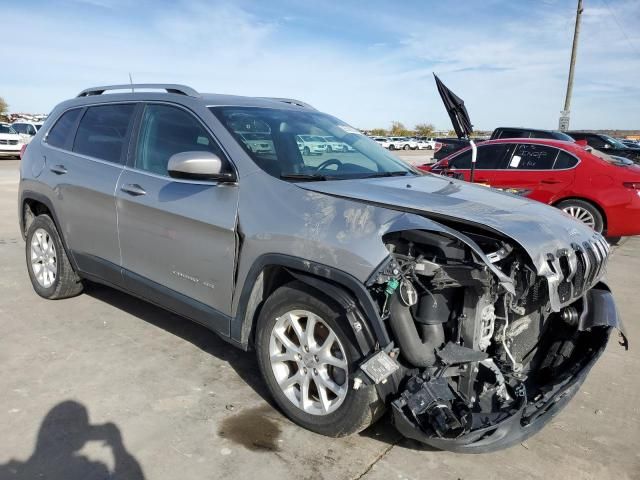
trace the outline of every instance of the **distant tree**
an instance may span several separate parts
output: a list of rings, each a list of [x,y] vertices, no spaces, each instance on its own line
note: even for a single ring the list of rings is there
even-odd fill
[[[420,123],[415,126],[415,132],[417,136],[421,136],[430,137],[433,133],[435,129],[434,125],[430,123]]]
[[[0,119],[7,121],[7,117],[6,115],[8,111],[8,105],[5,100],[1,97],[0,98]]]
[[[455,130],[449,130],[448,134],[446,135],[449,137],[457,137],[457,132],[456,134]]]
[[[391,125],[391,130],[390,128],[389,133],[393,136],[408,136],[412,134],[412,132],[406,128],[404,124],[398,121],[393,121]]]
[[[371,136],[386,136],[387,134],[387,130],[382,128],[374,128],[369,131]]]

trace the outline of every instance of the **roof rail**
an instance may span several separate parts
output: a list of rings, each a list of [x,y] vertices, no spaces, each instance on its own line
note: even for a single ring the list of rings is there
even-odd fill
[[[316,110],[314,107],[304,102],[294,99],[289,98],[269,97],[259,97],[263,99],[276,101],[285,103],[298,106],[305,108]]]
[[[89,96],[100,95],[109,90],[130,90],[134,93],[136,89],[157,89],[164,90],[168,93],[172,93],[194,97],[200,97],[200,94],[194,89],[185,85],[173,84],[123,84],[121,85],[115,85],[94,87],[86,89],[79,93],[76,97],[85,97]]]

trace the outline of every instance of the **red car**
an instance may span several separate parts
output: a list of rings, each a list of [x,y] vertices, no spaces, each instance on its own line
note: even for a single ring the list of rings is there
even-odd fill
[[[640,167],[626,159],[611,156],[577,143],[546,139],[503,139],[486,141],[479,145],[474,181],[528,197],[557,207],[610,237],[616,237],[640,234]],[[423,170],[470,181],[471,149],[465,148],[433,164],[419,167]]]

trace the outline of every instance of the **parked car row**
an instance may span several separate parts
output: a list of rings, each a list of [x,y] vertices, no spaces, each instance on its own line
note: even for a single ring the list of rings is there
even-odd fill
[[[543,202],[557,207],[599,232],[603,232],[610,237],[615,237],[640,234],[640,167],[627,158],[605,154],[601,151],[579,143],[552,139],[527,138],[503,139],[485,141],[478,146],[476,165],[475,182],[483,184]],[[420,166],[422,170],[470,181],[471,163],[471,149],[467,147],[431,165]]]
[[[371,138],[382,146],[390,150],[435,150],[436,146],[436,141],[434,138],[426,137],[383,137],[379,136]]]
[[[356,151],[352,147],[332,136],[308,135],[297,135],[296,140],[299,151],[304,155],[318,154],[340,152],[344,153]]]

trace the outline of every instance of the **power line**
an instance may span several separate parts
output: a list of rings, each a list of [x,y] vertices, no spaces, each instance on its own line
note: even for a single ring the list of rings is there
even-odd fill
[[[607,0],[601,0],[604,4],[608,10],[618,27],[621,32],[629,44],[634,53],[640,57],[640,52],[636,48],[627,34],[625,30],[622,26],[614,12],[611,8]]]

